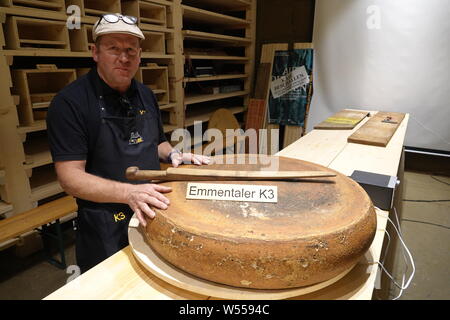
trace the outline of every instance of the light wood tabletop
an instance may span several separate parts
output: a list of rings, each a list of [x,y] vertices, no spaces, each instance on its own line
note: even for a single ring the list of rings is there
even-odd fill
[[[354,170],[360,170],[401,177],[403,173],[402,161],[403,147],[409,117],[407,113],[401,124],[386,147],[372,146],[347,142],[347,138],[369,119],[362,120],[353,130],[313,130],[275,155],[293,158],[317,163],[350,176]],[[45,299],[194,299],[198,300],[209,299],[215,299],[215,297],[201,295],[175,287],[161,280],[141,266],[132,253],[130,246],[125,248],[46,297]],[[377,263],[381,256],[389,212],[377,209],[377,232],[369,250],[356,266],[343,278],[331,285],[315,292],[292,298],[293,299],[350,299],[367,300],[372,299],[374,289],[379,287],[381,275]],[[377,114],[374,110],[371,115]]]

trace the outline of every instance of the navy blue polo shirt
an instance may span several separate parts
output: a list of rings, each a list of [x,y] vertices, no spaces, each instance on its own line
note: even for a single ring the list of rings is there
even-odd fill
[[[98,94],[102,94],[105,101],[107,114],[113,116],[125,116],[131,107],[137,109],[145,108],[148,112],[152,112],[157,120],[159,135],[159,144],[167,140],[164,133],[158,104],[155,95],[150,89],[134,79],[126,93],[122,95],[131,103],[126,106],[120,101],[121,96],[119,92],[108,86],[99,76],[95,67],[90,72],[63,88],[54,98],[49,107],[47,117],[47,129],[51,154],[54,162],[61,161],[89,160],[89,151],[95,147],[101,122],[98,98]]]

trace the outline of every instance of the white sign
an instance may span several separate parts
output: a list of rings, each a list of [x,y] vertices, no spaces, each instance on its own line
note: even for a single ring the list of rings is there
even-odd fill
[[[270,202],[277,203],[277,186],[250,185],[232,184],[221,184],[199,183],[188,183],[186,193],[186,199],[194,199],[217,200],[237,201],[260,202]]]
[[[294,68],[291,72],[272,81],[271,84],[271,91],[274,98],[278,98],[283,95],[302,86],[306,86],[309,82],[309,77],[306,71],[305,66]]]

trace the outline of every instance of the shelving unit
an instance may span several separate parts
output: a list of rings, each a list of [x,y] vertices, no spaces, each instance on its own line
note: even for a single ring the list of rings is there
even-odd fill
[[[247,108],[252,86],[254,64],[256,5],[256,0],[231,0],[227,1],[213,0],[183,0],[182,8],[183,12],[183,40],[186,75],[184,79],[185,93],[184,103],[186,108],[186,127],[192,126],[195,121],[207,122],[216,109],[227,108],[234,114],[241,117]]]
[[[247,108],[253,75],[255,39],[256,0],[40,0],[0,0],[0,94],[2,98],[0,102],[0,215],[9,216],[31,209],[41,201],[63,191],[56,180],[52,160],[46,142],[46,109],[53,96],[65,85],[89,71],[86,65],[90,60],[93,42],[92,27],[100,15],[109,12],[117,12],[138,16],[140,26],[146,38],[142,43],[141,67],[137,76],[153,89],[157,97],[164,122],[164,132],[168,135],[177,128],[191,128],[196,120],[206,124],[216,109],[227,108],[238,117],[242,117]],[[66,22],[71,13],[65,12],[70,5],[77,5],[80,10],[81,29],[68,30]],[[191,67],[213,67],[214,73],[203,75],[184,73]],[[50,60],[56,67],[47,65]],[[27,67],[20,65],[27,60]]]
[[[83,66],[91,61],[92,31],[93,25],[101,14],[109,12],[123,12],[123,2],[138,2],[138,1],[102,0],[98,1],[88,0],[0,0],[0,94],[2,98],[0,102],[0,215],[11,216],[33,208],[42,200],[63,192],[57,180],[47,142],[45,117],[47,108],[54,95],[63,87],[80,76],[88,72],[89,68]],[[181,1],[151,0],[153,1],[139,1],[141,11],[145,12],[143,32],[147,39],[141,42],[142,52],[141,59],[144,71],[148,63],[157,64],[158,68],[153,70],[155,79],[151,79],[152,75],[146,75],[146,82],[161,84],[161,73],[164,80],[164,88],[160,87],[155,88],[155,93],[160,101],[160,108],[165,117],[164,130],[167,134],[184,125],[183,82],[183,64],[181,28],[182,24]],[[78,5],[81,13],[81,29],[69,30],[66,26],[67,15],[66,8],[71,5]],[[160,13],[151,21],[149,8],[154,9]],[[45,65],[54,60],[55,66]],[[20,66],[26,60],[26,68]],[[64,68],[58,65],[64,63]]]

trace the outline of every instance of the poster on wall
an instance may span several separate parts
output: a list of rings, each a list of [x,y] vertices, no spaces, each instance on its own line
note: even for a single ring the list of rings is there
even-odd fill
[[[311,78],[313,63],[313,49],[296,49],[287,51],[275,51],[269,101],[269,124],[304,126],[306,108],[311,98],[308,94],[310,94]]]

